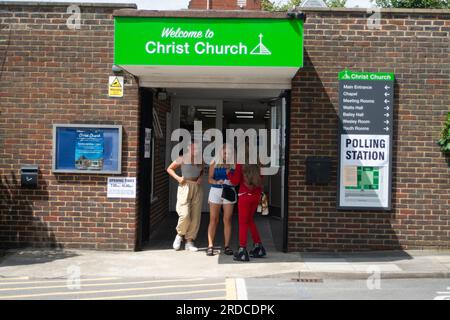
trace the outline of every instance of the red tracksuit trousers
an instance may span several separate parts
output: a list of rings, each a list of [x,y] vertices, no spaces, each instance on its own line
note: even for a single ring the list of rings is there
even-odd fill
[[[261,243],[261,239],[254,220],[254,215],[256,212],[261,198],[261,194],[257,193],[252,195],[246,194],[240,195],[238,199],[239,237],[240,247],[247,247],[247,240],[248,230],[250,229],[251,236],[254,244]]]

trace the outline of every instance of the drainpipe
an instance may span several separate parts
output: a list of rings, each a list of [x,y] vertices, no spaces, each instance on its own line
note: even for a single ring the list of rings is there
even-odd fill
[[[207,10],[210,10],[210,4],[211,0],[206,0],[207,2]]]

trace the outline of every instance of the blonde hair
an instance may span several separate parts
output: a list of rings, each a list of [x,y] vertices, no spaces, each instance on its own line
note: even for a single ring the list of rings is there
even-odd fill
[[[231,148],[229,145],[225,144],[224,143],[220,151],[221,153],[220,157],[218,154],[215,158],[214,161],[215,168],[224,168],[227,166],[226,159],[224,159],[223,154],[224,150],[226,150],[228,156],[229,153],[227,152],[231,152]],[[235,164],[234,163],[230,166],[234,168]]]

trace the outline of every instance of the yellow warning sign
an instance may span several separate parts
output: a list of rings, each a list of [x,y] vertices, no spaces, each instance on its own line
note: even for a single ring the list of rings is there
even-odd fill
[[[111,85],[111,87],[122,87],[119,80],[116,78],[118,77],[116,77]]]
[[[123,90],[124,78],[120,76],[110,76],[109,79],[108,93],[109,97],[123,97]]]

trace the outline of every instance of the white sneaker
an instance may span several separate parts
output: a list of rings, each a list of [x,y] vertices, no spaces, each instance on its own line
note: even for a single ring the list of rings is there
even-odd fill
[[[173,249],[177,251],[180,250],[183,239],[183,237],[179,235],[178,234],[175,238],[175,239],[173,243]]]
[[[185,245],[185,250],[187,250],[192,252],[196,252],[199,250],[197,249],[199,248],[195,247],[194,242],[187,242]]]

